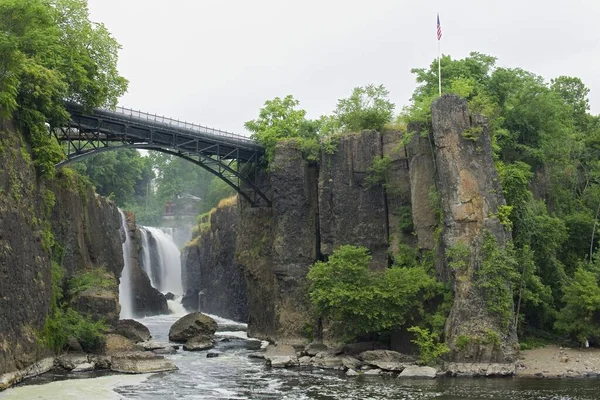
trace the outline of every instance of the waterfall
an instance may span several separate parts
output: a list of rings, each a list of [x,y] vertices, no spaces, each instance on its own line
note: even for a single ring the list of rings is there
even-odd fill
[[[125,215],[122,210],[118,209],[121,216],[121,228],[125,236],[125,240],[122,245],[124,262],[124,267],[121,274],[119,288],[119,302],[121,306],[120,319],[133,318],[133,296],[131,288],[131,274],[132,270],[131,263],[131,241],[128,232],[127,224]]]
[[[139,226],[142,233],[142,241],[146,238],[146,243],[142,242],[142,260],[144,264],[143,268],[150,278],[153,286],[160,291],[164,293],[169,292],[176,294],[182,294],[181,269],[180,252],[173,240],[171,236],[165,233],[159,228]]]

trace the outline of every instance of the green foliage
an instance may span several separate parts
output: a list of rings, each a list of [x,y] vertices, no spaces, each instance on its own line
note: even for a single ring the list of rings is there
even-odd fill
[[[510,221],[510,216],[512,212],[514,207],[509,205],[502,205],[498,206],[498,212],[496,216],[501,224],[509,231],[511,231],[513,226],[511,219]]]
[[[446,250],[446,256],[448,263],[449,268],[453,271],[465,271],[469,264],[470,251],[469,247],[465,244],[461,242],[458,242]]]
[[[106,268],[98,267],[88,270],[82,271],[70,277],[67,283],[68,290],[68,294],[71,298],[84,291],[92,288],[112,290],[117,290],[117,284],[114,276],[105,269]]]
[[[116,203],[121,207],[149,195],[148,189],[154,176],[152,160],[148,157],[142,157],[139,152],[134,149],[120,149],[113,151],[103,152],[86,158],[81,162],[73,164],[72,168],[88,178],[95,188],[97,193],[107,197],[112,195]]]
[[[476,141],[479,139],[483,132],[483,127],[479,126],[474,126],[470,128],[469,128],[462,132],[462,136],[466,139],[472,141]]]
[[[368,86],[354,88],[350,97],[338,100],[337,108],[334,111],[334,118],[337,120],[341,130],[347,132],[356,132],[367,129],[382,131],[386,123],[390,122],[395,105],[388,100],[389,91],[382,85],[377,86],[373,85],[366,85]]]
[[[104,334],[107,330],[106,324],[102,321],[93,321],[89,318],[82,315],[71,308],[57,308],[52,315],[47,318],[44,326],[40,334],[40,340],[46,347],[57,353],[64,349],[67,344],[70,337],[76,338],[81,345],[84,351],[93,351],[98,349],[104,341]]]
[[[310,282],[309,292],[312,305],[316,314],[327,318],[332,324],[336,332],[346,340],[350,340],[364,334],[385,332],[419,320],[425,315],[428,305],[432,304],[433,300],[443,292],[443,286],[428,274],[422,266],[416,266],[411,268],[395,266],[384,271],[374,272],[369,270],[370,256],[366,248],[344,245],[334,251],[327,262],[317,262],[311,268],[308,275]]]
[[[483,290],[488,310],[496,316],[501,326],[506,329],[512,323],[513,309],[513,300],[512,283],[518,279],[517,270],[517,260],[511,245],[507,244],[506,248],[501,248],[498,244],[495,237],[486,231],[482,248],[483,258],[476,276],[476,286]]]
[[[575,271],[574,278],[565,288],[563,301],[565,305],[558,314],[555,325],[558,330],[568,334],[582,344],[588,339],[596,341],[600,340],[600,322],[597,317],[600,312],[600,287],[598,284],[598,266],[594,265],[592,269],[581,266]]]
[[[417,345],[419,349],[419,362],[423,365],[430,365],[436,362],[440,357],[449,352],[448,346],[440,341],[439,334],[430,332],[428,329],[424,329],[417,326],[412,326],[407,330],[415,335],[415,339],[411,340],[411,342]]]
[[[305,119],[306,111],[298,108],[299,102],[293,96],[289,95],[282,99],[278,97],[266,101],[263,108],[260,109],[258,119],[247,121],[244,126],[252,133],[252,137],[265,147],[267,161],[270,162],[274,159],[275,146],[280,139],[296,137],[301,138],[315,138],[317,134],[314,122],[309,121]]]
[[[119,45],[103,25],[90,22],[86,2],[82,0],[2,0],[0,4],[0,31],[4,32],[0,40],[0,109],[3,117],[17,119],[25,129],[36,166],[42,176],[52,178],[54,173],[54,164],[62,159],[63,155],[58,145],[47,131],[46,122],[55,127],[69,117],[63,105],[65,100],[76,101],[87,107],[112,106],[116,104],[118,97],[126,91],[127,81],[118,74],[116,68]]]
[[[410,206],[399,206],[396,212],[398,220],[398,229],[404,233],[409,234],[413,232],[414,228],[412,213],[412,210]]]
[[[392,162],[390,157],[386,155],[381,157],[377,155],[373,160],[371,167],[367,170],[367,175],[365,181],[369,187],[373,187],[379,185],[383,185],[386,183],[391,163]]]

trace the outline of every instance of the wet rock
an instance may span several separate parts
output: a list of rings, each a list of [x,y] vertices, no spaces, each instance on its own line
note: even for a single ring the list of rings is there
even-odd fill
[[[224,324],[222,325],[218,325],[217,330],[217,332],[243,332],[247,331],[247,329],[246,325],[238,324]]]
[[[171,346],[167,345],[169,344],[161,343],[157,342],[153,340],[142,342],[137,344],[143,348],[143,349],[147,351],[151,351],[160,349],[164,349]]]
[[[211,318],[199,312],[193,312],[181,318],[171,326],[169,333],[169,340],[176,342],[185,342],[197,336],[205,336],[212,337],[217,329],[217,323]]]
[[[55,363],[55,359],[53,357],[49,357],[41,360],[31,365],[26,368],[10,372],[4,374],[0,374],[0,391],[4,390],[20,382],[24,379],[40,375],[47,372],[52,369]]]
[[[249,358],[258,359],[265,359],[265,353],[263,352],[252,352],[254,353],[249,353],[248,356]]]
[[[294,356],[273,356],[269,358],[268,357],[268,361],[272,368],[282,368],[294,366],[298,365],[298,361],[296,357]]]
[[[160,348],[152,350],[152,353],[159,355],[169,355],[176,354],[177,352],[177,350],[172,347],[168,347],[164,348]]]
[[[95,364],[96,369],[110,369],[112,361],[112,360],[111,356],[98,354],[93,354],[88,357],[90,362]]]
[[[342,363],[345,368],[350,369],[358,369],[362,366],[362,362],[359,360],[353,357],[349,356],[344,356],[342,359]]]
[[[183,346],[183,350],[188,351],[200,351],[209,349],[214,347],[214,342],[211,337],[207,336],[199,336],[192,338],[186,342]]]
[[[188,311],[193,312],[199,310],[199,289],[195,288],[190,288],[184,293],[182,300],[182,304],[184,308]]]
[[[308,344],[305,348],[305,353],[309,356],[313,357],[314,356],[320,352],[324,352],[328,350],[328,348],[325,344],[321,343],[313,343],[315,342]]]
[[[220,356],[222,354],[218,351],[214,350],[210,350],[209,352],[208,350],[206,357],[209,358],[215,358]]]
[[[174,300],[175,298],[175,294],[174,294],[170,292],[166,293],[165,296],[166,300]]]
[[[389,371],[393,371],[400,372],[408,365],[416,363],[413,357],[389,350],[373,350],[371,351],[367,351],[360,353],[360,358],[367,364]]]
[[[196,238],[183,248],[181,256],[182,280],[185,292],[189,289],[195,289],[196,298],[187,298],[184,307],[191,311],[201,310],[211,314],[216,314],[224,318],[240,321],[248,321],[248,300],[246,286],[246,280],[242,269],[235,259],[239,213],[236,198],[223,201],[207,215],[203,215],[199,222],[203,229],[199,229]]]
[[[151,337],[150,330],[149,332],[148,328],[139,322],[131,319],[123,319],[118,322],[115,329],[115,333],[119,334],[135,342],[144,342],[148,341]]]
[[[117,354],[123,352],[133,351],[137,351],[143,349],[139,346],[136,346],[133,341],[121,335],[115,334],[107,334],[105,337],[105,342],[103,352],[105,354],[110,354],[108,355]]]
[[[171,371],[178,369],[173,363],[161,356],[146,352],[127,352],[112,356],[112,361],[111,370],[124,373],[149,373]]]
[[[84,353],[68,353],[58,357],[55,362],[56,365],[66,370],[72,370],[77,367],[77,366],[88,362],[88,355]]]
[[[361,375],[356,371],[353,369],[348,369],[346,372],[346,376],[352,377]]]
[[[434,368],[426,366],[408,366],[400,373],[399,377],[404,378],[427,378],[431,379],[435,378],[437,374],[437,370]]]
[[[298,359],[300,365],[310,365],[311,363],[311,357],[309,356],[303,356]]]
[[[132,307],[135,314],[141,316],[148,316],[169,314],[167,300],[161,292],[152,286],[150,279],[146,273],[141,267],[138,260],[131,265],[131,289],[134,294]],[[134,237],[136,241],[139,236],[139,229]]]
[[[280,344],[278,345],[270,345],[266,348],[265,355],[266,358],[273,356],[285,356],[296,357],[296,352],[293,346],[285,344]]]
[[[73,369],[72,372],[87,372],[92,371],[95,369],[95,365],[94,363],[92,363],[88,362],[80,364]]]
[[[516,367],[514,363],[450,363],[446,369],[447,374],[453,376],[478,377],[510,376],[514,375],[516,371]]]
[[[377,376],[382,374],[382,371],[379,369],[369,369],[371,370],[366,370],[364,373],[365,376]]]

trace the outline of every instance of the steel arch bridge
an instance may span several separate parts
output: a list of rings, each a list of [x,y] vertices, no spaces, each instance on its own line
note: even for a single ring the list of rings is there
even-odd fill
[[[58,141],[66,145],[67,159],[56,165],[59,167],[99,152],[127,148],[154,150],[183,158],[207,170],[220,178],[233,188],[253,206],[272,206],[268,194],[270,187],[259,183],[258,175],[261,165],[264,148],[251,139],[228,132],[121,107],[112,110],[93,109],[90,113],[76,103],[66,103],[66,107],[71,116],[70,120],[65,126],[52,127],[51,131]]]

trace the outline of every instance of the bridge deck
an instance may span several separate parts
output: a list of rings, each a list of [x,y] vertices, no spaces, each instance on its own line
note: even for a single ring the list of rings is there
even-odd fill
[[[78,129],[77,135],[88,132],[100,133],[102,141],[126,141],[132,144],[138,144],[140,148],[169,147],[177,150],[216,155],[224,157],[234,152],[238,153],[236,158],[243,160],[249,160],[258,153],[262,154],[264,149],[252,139],[229,132],[169,118],[162,116],[120,107],[113,110],[95,109],[91,112],[86,112],[79,104],[67,103],[67,109],[71,115],[69,126]]]

